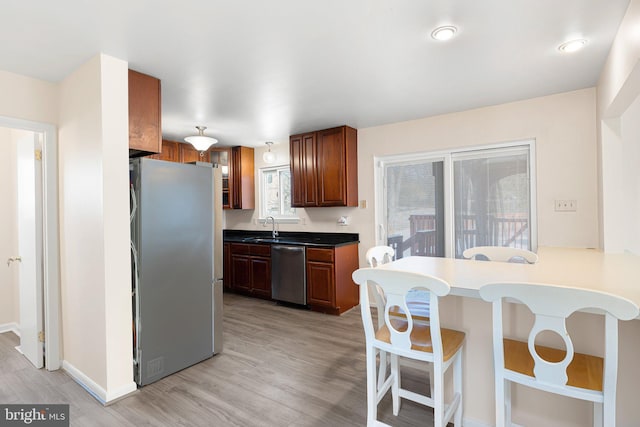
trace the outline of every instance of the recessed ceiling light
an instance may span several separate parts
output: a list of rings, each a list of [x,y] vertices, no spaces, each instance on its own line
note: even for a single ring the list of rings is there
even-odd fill
[[[450,39],[454,36],[457,31],[457,28],[453,26],[442,26],[437,28],[431,33],[431,37],[437,40],[441,41],[445,41]]]
[[[584,39],[577,39],[575,40],[568,41],[566,42],[561,44],[558,48],[559,51],[562,52],[570,53],[575,52],[581,49],[586,45],[587,41]]]

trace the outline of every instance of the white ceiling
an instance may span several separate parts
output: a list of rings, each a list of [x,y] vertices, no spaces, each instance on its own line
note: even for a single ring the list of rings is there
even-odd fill
[[[595,86],[612,42],[630,0],[204,0],[163,1],[139,0],[5,0],[0,7],[0,69],[55,82],[59,81],[99,51],[128,61],[130,68],[162,79],[163,137],[178,140],[195,132],[194,125],[207,125],[206,134],[218,138],[221,145],[264,146],[264,141],[286,142],[290,134],[346,124],[357,129]],[[456,37],[448,43],[436,42],[428,36],[436,26],[453,24],[460,28]],[[580,37],[589,40],[585,49],[575,54],[561,54],[556,48],[561,42]]]

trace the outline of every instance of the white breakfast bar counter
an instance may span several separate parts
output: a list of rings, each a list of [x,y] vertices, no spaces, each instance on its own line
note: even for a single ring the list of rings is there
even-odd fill
[[[542,247],[538,251],[539,261],[535,264],[506,263],[429,257],[406,257],[380,267],[425,273],[446,280],[451,286],[451,294],[441,300],[441,315],[443,326],[466,331],[467,337],[464,359],[463,383],[465,427],[481,427],[494,425],[492,348],[491,339],[491,305],[481,300],[478,290],[483,284],[499,282],[517,282],[542,283],[595,290],[625,297],[640,306],[640,257],[628,254],[606,254],[598,250]],[[513,397],[513,420],[519,425],[535,427],[591,426],[592,409],[589,403],[515,386]],[[640,321],[633,320],[628,322],[620,322],[617,415],[618,426],[640,427]],[[598,355],[602,354],[603,316],[589,313],[575,313],[567,322],[577,351]],[[532,316],[524,306],[513,304],[504,312],[509,316],[509,325],[505,330],[510,336],[526,337],[531,326]],[[545,343],[553,345],[553,341]]]

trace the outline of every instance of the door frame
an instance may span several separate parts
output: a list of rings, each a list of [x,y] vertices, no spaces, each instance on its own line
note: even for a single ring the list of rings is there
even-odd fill
[[[61,367],[60,338],[61,334],[60,321],[60,268],[59,235],[58,184],[58,154],[57,131],[55,126],[51,124],[0,116],[0,127],[19,129],[31,131],[43,134],[42,155],[42,211],[43,231],[42,235],[43,261],[43,294],[45,345],[45,368],[50,371],[56,370]]]

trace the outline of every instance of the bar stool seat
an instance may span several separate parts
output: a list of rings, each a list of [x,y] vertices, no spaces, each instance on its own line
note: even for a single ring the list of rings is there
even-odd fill
[[[518,383],[535,389],[593,402],[593,426],[616,426],[616,391],[618,360],[618,320],[633,320],[640,312],[637,305],[627,299],[602,292],[544,284],[522,283],[496,283],[482,286],[479,290],[481,298],[492,303],[493,319],[493,345],[497,427],[511,426],[511,383]],[[566,327],[566,320],[573,312],[589,308],[602,312],[605,318],[605,331],[603,343],[604,358],[575,352],[573,343]],[[503,303],[506,298],[516,300],[526,305],[535,316],[535,320],[526,342],[504,337]],[[562,339],[565,349],[557,349],[535,344],[539,333],[550,331]]]
[[[573,358],[566,371],[568,377],[567,386],[598,391],[603,391],[603,378],[604,358],[575,352]],[[509,339],[503,339],[505,359],[504,361],[505,369],[525,375],[530,377],[534,377],[534,360],[529,351],[528,345],[526,342]],[[566,351],[554,348],[537,345],[535,347],[536,351],[543,360],[561,362],[566,356]]]

